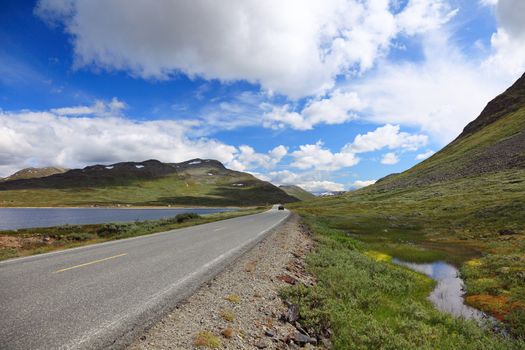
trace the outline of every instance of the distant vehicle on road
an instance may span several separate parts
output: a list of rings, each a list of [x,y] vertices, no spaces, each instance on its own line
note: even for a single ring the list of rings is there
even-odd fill
[[[283,205],[279,205],[278,208],[278,210],[284,210],[284,206]]]

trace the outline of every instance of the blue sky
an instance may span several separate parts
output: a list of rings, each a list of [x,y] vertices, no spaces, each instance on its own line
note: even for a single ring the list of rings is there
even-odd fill
[[[56,165],[76,168],[91,164],[155,158],[169,163],[197,157],[219,159],[229,167],[245,171],[278,184],[298,184],[314,192],[358,188],[393,172],[401,172],[434,153],[460,133],[464,125],[477,116],[485,104],[519,77],[525,68],[525,29],[518,15],[525,13],[524,2],[517,0],[401,0],[251,1],[193,1],[189,7],[178,1],[153,3],[142,0],[118,1],[45,0],[1,2],[0,12],[0,177],[24,167]]]

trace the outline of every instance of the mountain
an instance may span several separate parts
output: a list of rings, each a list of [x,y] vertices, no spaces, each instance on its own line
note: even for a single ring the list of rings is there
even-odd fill
[[[293,202],[298,200],[269,182],[262,181],[249,174],[228,169],[219,161],[207,159],[195,159],[180,163],[163,163],[157,160],[149,160],[142,162],[125,162],[108,165],[95,165],[38,178],[17,179],[0,182],[0,206],[48,206],[123,205],[191,205],[222,206],[246,206]]]
[[[9,181],[13,180],[26,179],[46,177],[51,175],[63,173],[67,171],[68,169],[57,167],[50,167],[36,168],[30,167],[32,168],[27,168],[20,170],[9,176],[0,180],[1,181]]]
[[[293,185],[282,185],[278,187],[281,189],[291,196],[296,198],[302,201],[314,198],[316,197],[315,195],[305,190],[299,186]]]
[[[525,168],[525,74],[506,91],[487,104],[479,116],[465,127],[463,131],[455,140],[433,156],[401,174],[382,179],[376,187],[383,188],[403,188],[424,185],[474,176],[501,172],[507,170],[516,170]]]

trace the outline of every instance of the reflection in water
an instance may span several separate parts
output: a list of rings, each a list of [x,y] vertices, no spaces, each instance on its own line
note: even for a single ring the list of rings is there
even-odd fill
[[[472,319],[480,321],[488,317],[483,312],[464,304],[463,292],[463,282],[459,275],[459,271],[453,266],[444,262],[424,263],[426,264],[407,262],[394,258],[393,262],[424,274],[435,280],[437,284],[435,288],[430,295],[429,299],[435,306],[438,310],[449,313],[456,317],[462,317],[466,319]]]

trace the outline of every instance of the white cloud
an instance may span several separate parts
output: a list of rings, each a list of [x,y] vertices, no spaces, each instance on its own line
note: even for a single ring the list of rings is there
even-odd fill
[[[502,0],[492,3],[496,8],[496,13],[499,25],[497,31],[492,35],[491,39],[492,53],[486,61],[485,65],[492,69],[496,68],[510,75],[521,75],[525,70],[525,27],[524,22],[525,6],[525,2],[521,0]]]
[[[300,187],[312,193],[319,194],[317,193],[328,192],[333,192],[344,191],[345,189],[343,184],[324,180],[326,181],[311,181],[300,184]]]
[[[217,1],[195,0],[189,5],[179,1],[164,1],[152,3],[144,0],[40,0],[34,12],[48,22],[63,25],[67,33],[72,36],[76,67],[90,66],[110,70],[124,70],[140,78],[168,79],[180,73],[225,81],[242,80],[260,83],[265,90],[283,93],[293,98],[322,93],[333,87],[338,75],[359,73],[371,68],[377,60],[388,52],[392,40],[399,35],[415,35],[437,27],[448,21],[454,13],[446,4],[446,0],[410,0],[405,8],[393,13],[388,0],[314,0],[310,1],[248,0]]]
[[[375,183],[377,181],[375,180],[356,180],[352,185],[353,188],[358,189],[369,186]]]
[[[268,106],[272,109],[269,111],[264,113],[263,118],[263,126],[269,128],[277,129],[282,128],[289,126],[297,130],[307,130],[312,129],[312,124],[308,123],[303,116],[299,113],[294,111],[290,111],[290,104],[286,104],[281,106]]]
[[[270,181],[275,184],[280,185],[297,185],[305,181],[304,175],[299,175],[295,173],[288,170],[281,170],[279,171],[272,171],[264,175],[268,181]],[[310,180],[312,179],[307,179]]]
[[[440,1],[416,0],[409,2],[403,12],[398,15],[398,25],[405,33],[410,34],[423,33],[432,30],[436,30],[446,23],[457,14],[458,9],[450,10],[450,9],[447,3]]]
[[[287,170],[282,170],[280,171],[273,171],[263,175],[263,178],[277,185],[296,185],[312,193],[317,193],[335,191],[341,191],[345,190],[345,186],[343,184],[323,179],[323,175],[316,173],[302,173],[298,174]]]
[[[122,161],[139,161],[153,158],[166,162],[179,162],[194,158],[208,158],[217,159],[233,169],[241,170],[261,168],[270,169],[276,166],[287,153],[287,148],[281,144],[265,154],[256,152],[252,147],[245,145],[238,148],[209,138],[187,136],[194,134],[191,129],[197,125],[191,121],[177,120],[136,121],[125,118],[121,112],[126,105],[114,97],[110,102],[96,101],[93,105],[59,108],[41,112],[31,111],[9,112],[0,110],[0,176],[8,175],[24,167],[56,165],[71,168],[82,167],[96,163],[110,163]]]
[[[415,134],[415,135],[404,132],[400,132],[400,125],[395,125],[387,124],[363,135],[361,134],[357,135],[352,143],[345,146],[344,150],[348,152],[359,153],[375,151],[386,147],[390,149],[397,149],[416,150],[424,146],[428,143],[428,136],[420,134]]]
[[[360,81],[348,86],[348,90],[357,92],[359,97],[368,107],[359,115],[364,120],[375,123],[390,123],[419,128],[432,137],[433,141],[443,145],[449,142],[458,135],[466,124],[477,117],[487,102],[503,91],[517,78],[490,67],[480,67],[481,61],[468,60],[450,41],[445,32],[434,32],[426,35],[423,40],[425,60],[417,63],[407,62],[395,63],[383,62],[376,71]]]
[[[268,106],[271,110],[263,114],[263,126],[275,129],[289,127],[299,130],[309,130],[318,124],[329,124],[327,125],[341,124],[356,118],[355,114],[351,113],[353,111],[358,111],[365,107],[359,99],[356,93],[342,93],[338,90],[334,90],[327,98],[311,99],[300,113],[296,112],[290,110],[290,105],[276,106]]]
[[[390,152],[383,155],[381,160],[381,164],[388,165],[393,165],[398,163],[399,161],[399,159],[396,153],[392,152]]]
[[[92,106],[87,106],[65,107],[61,108],[51,109],[51,112],[59,115],[70,116],[84,115],[107,116],[113,116],[120,115],[122,111],[126,108],[126,104],[114,97],[110,102],[101,101],[101,100],[96,101]]]
[[[323,171],[331,171],[354,166],[358,164],[360,160],[356,154],[376,151],[384,148],[414,151],[424,146],[428,143],[428,136],[419,134],[410,134],[405,132],[401,132],[399,126],[387,124],[363,135],[359,134],[354,138],[353,142],[349,143],[342,147],[340,151],[335,153],[324,147],[323,142],[319,141],[314,144],[301,145],[298,150],[292,152],[290,155],[294,160],[291,164],[291,166],[302,170],[311,169]],[[384,161],[394,162],[394,157],[390,153]]]
[[[418,160],[423,160],[428,158],[434,154],[435,152],[433,150],[429,150],[427,151],[416,155],[415,159]]]
[[[315,144],[299,145],[299,150],[292,152],[291,155],[294,159],[290,166],[305,170],[312,168],[316,170],[335,170],[346,167],[351,167],[359,163],[359,159],[353,153],[347,152],[332,153],[329,149],[323,147],[323,143],[320,141]]]
[[[246,145],[239,146],[240,153],[236,154],[236,159],[228,164],[231,168],[235,170],[244,171],[248,169],[254,169],[259,168],[270,169],[276,166],[287,153],[287,148],[282,145],[277,146],[266,154],[258,153],[251,147]]]
[[[498,0],[480,0],[480,3],[485,6],[493,6],[497,4],[498,2]]]

